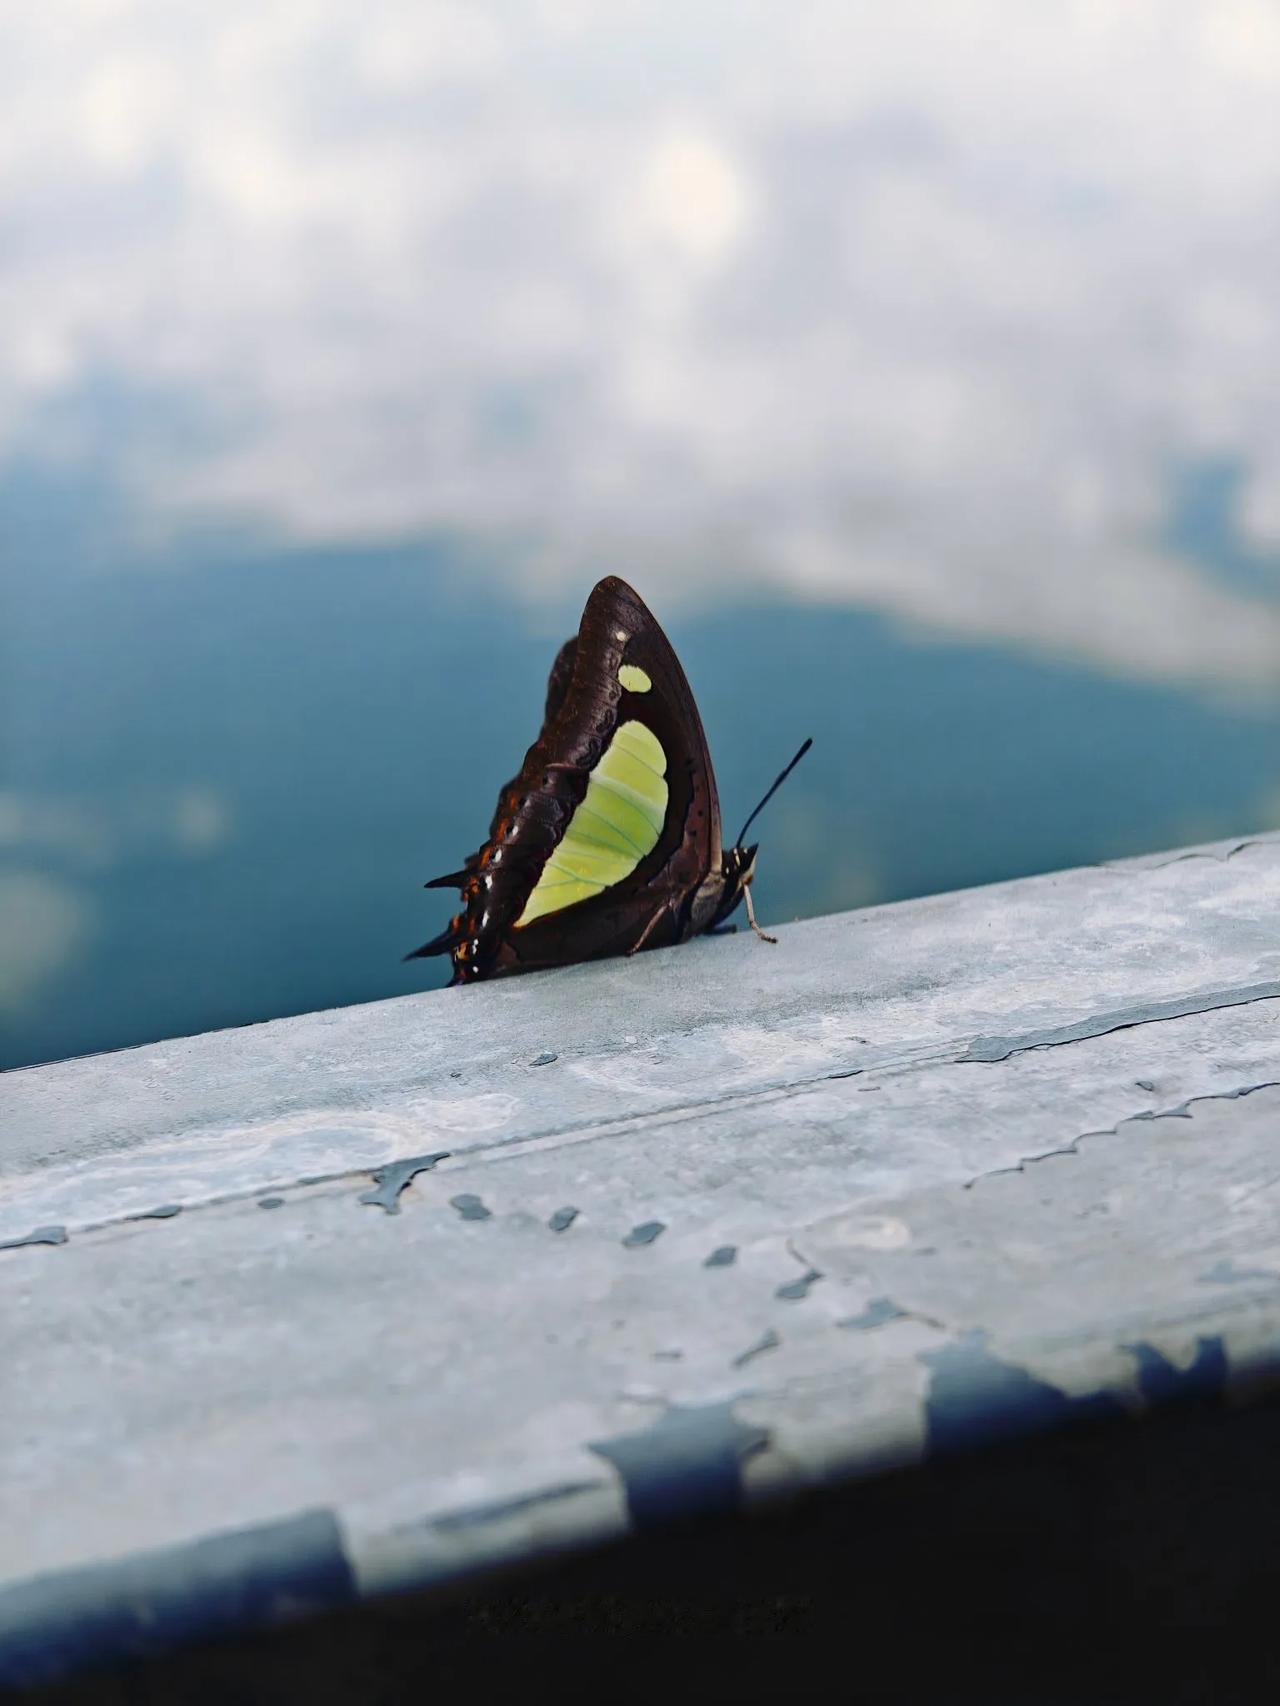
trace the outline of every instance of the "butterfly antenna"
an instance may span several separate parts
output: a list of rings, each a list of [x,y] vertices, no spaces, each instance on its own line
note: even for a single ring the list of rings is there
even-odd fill
[[[752,823],[813,744],[812,737],[808,737],[803,743],[795,755],[777,777],[747,819],[735,842],[736,847],[744,845],[747,831]]]

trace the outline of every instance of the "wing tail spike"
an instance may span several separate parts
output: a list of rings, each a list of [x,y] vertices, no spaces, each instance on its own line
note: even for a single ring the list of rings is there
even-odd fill
[[[466,868],[455,872],[436,877],[424,883],[424,888],[431,889],[461,888],[466,882],[470,874]]]
[[[452,952],[462,938],[457,926],[458,920],[452,920],[447,928],[434,938],[404,956],[405,962],[420,957],[429,957]]]

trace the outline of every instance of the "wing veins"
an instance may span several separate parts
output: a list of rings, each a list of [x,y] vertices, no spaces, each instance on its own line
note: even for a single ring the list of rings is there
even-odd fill
[[[611,832],[621,837],[641,860],[647,856],[644,850],[622,829],[581,802],[574,813],[571,822],[562,839],[568,839],[574,830],[579,818],[584,815],[601,823]],[[608,849],[612,844],[587,835],[581,835],[582,839]],[[612,851],[621,851],[613,846]]]

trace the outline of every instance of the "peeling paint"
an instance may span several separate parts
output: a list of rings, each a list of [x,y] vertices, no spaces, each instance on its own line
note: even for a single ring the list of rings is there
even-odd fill
[[[1280,1092],[1237,1103],[1280,1077],[1277,1001],[1160,1023],[1133,1004],[1220,986],[1237,996],[1280,974],[1280,848],[1225,869],[1204,861],[1129,887],[1089,873],[799,928],[802,951],[769,955],[768,979],[714,981],[695,963],[623,963],[438,998],[429,996],[43,1070],[16,1127],[58,1134],[60,1146],[2,1185],[3,1238],[64,1222],[74,1249],[9,1264],[8,1278],[40,1306],[12,1311],[24,1477],[46,1520],[0,1538],[9,1576],[95,1554],[124,1556],[167,1510],[192,1539],[229,1520],[224,1489],[239,1487],[245,1520],[291,1507],[290,1475],[235,1477],[244,1465],[276,1463],[282,1427],[311,1392],[332,1504],[362,1592],[405,1584],[434,1591],[469,1572],[616,1538],[624,1501],[639,1525],[764,1495],[878,1473],[934,1449],[1194,1398],[1275,1374],[1280,1315],[1279,1162],[1269,1149]],[[80,1462],[74,1438],[100,1359],[120,1339],[145,1345],[148,1406],[102,1434],[109,1460]],[[420,1356],[388,1369],[391,1344],[439,1349],[462,1425],[423,1451]],[[353,1215],[358,1193],[391,1214],[411,1177],[444,1156],[410,1156],[427,1136],[455,1136],[457,1166],[419,1191],[394,1230]],[[966,1199],[964,1181],[1009,1161],[1076,1144],[1084,1159]],[[79,1304],[125,1270],[139,1274],[114,1339]],[[180,1196],[184,1217],[162,1232],[80,1237]],[[486,1227],[460,1226],[442,1211],[469,1180],[501,1198]],[[976,1072],[954,1061],[1003,1028],[1036,1050]],[[214,1323],[238,1354],[204,1359],[193,1383],[188,1352]],[[546,1036],[573,1041],[563,1074],[539,1076]],[[516,1087],[512,1099],[465,1095],[447,1075],[460,1059],[471,1088]],[[1071,1051],[1082,1013],[1114,1034]],[[646,1201],[674,1218],[633,1228],[624,1216]],[[264,1222],[254,1202],[278,1191],[292,1213]],[[318,1305],[327,1317],[323,1368],[307,1327]],[[671,1229],[662,1257],[630,1254]],[[1087,1148],[1099,1118],[1120,1141]],[[238,1425],[209,1433],[206,1416],[226,1410]],[[165,1442],[202,1441],[197,1465]],[[774,1030],[801,1036],[797,1052],[769,1043]],[[760,1477],[743,1460],[770,1443]]]
[[[779,1286],[774,1295],[779,1299],[790,1301],[802,1300],[807,1296],[814,1285],[823,1278],[822,1272],[811,1267],[806,1273],[794,1280]]]
[[[769,1430],[739,1422],[732,1401],[692,1407],[670,1406],[649,1429],[588,1444],[590,1450],[610,1463],[621,1476],[632,1525],[641,1532],[674,1521],[737,1511],[742,1501],[742,1466],[747,1457],[769,1445]]]
[[[204,1537],[196,1541],[5,1584],[0,1590],[0,1688],[49,1683],[90,1667],[118,1663],[353,1603],[358,1592],[337,1519],[329,1510],[313,1510],[291,1518]]]
[[[475,1222],[491,1219],[491,1211],[479,1196],[473,1193],[461,1193],[450,1198],[450,1204],[458,1213],[463,1220]]]
[[[920,1354],[918,1359],[930,1372],[929,1386],[925,1401],[928,1451],[945,1452],[994,1443],[1014,1436],[1078,1422],[1120,1417],[1127,1413],[1118,1399],[1104,1390],[1078,1399],[1013,1363],[1003,1361],[989,1350],[987,1333],[980,1329],[967,1332],[951,1344]]]
[[[665,1230],[665,1223],[658,1221],[650,1221],[634,1226],[622,1241],[625,1248],[645,1247],[654,1243]]]
[[[399,1214],[399,1196],[420,1173],[431,1170],[441,1161],[449,1157],[450,1152],[435,1152],[393,1162],[374,1171],[371,1175],[377,1188],[361,1193],[359,1203],[381,1207],[390,1215]]]
[[[777,1331],[771,1328],[767,1330],[752,1344],[732,1359],[732,1367],[741,1368],[760,1355],[779,1347],[783,1341]]]
[[[1190,861],[1204,859],[1224,864],[1243,851],[1256,847],[1275,845],[1277,837],[1266,835],[1239,840],[1233,843],[1224,843],[1183,851],[1164,858],[1150,857],[1121,861],[1103,861],[1097,868],[1118,874],[1139,876],[1166,869],[1172,866]]]
[[[908,1318],[908,1312],[902,1309],[888,1297],[878,1297],[871,1300],[859,1315],[838,1320],[836,1324],[839,1328],[860,1331],[869,1331],[891,1322]]]
[[[68,1240],[65,1227],[60,1225],[38,1227],[28,1234],[0,1242],[0,1250],[21,1248],[26,1246],[43,1245],[55,1246],[65,1244]]]
[[[1160,1002],[1147,1003],[1094,1015],[1070,1024],[1005,1036],[977,1036],[956,1059],[957,1063],[994,1064],[1029,1050],[1053,1047],[1103,1036],[1115,1031],[1264,1000],[1280,999],[1280,981],[1269,981],[1236,988],[1217,989]]]
[[[1155,1403],[1220,1394],[1226,1385],[1229,1367],[1224,1342],[1220,1335],[1197,1337],[1195,1358],[1187,1369],[1179,1369],[1155,1346],[1143,1340],[1120,1347],[1135,1359],[1139,1392],[1146,1402]]]

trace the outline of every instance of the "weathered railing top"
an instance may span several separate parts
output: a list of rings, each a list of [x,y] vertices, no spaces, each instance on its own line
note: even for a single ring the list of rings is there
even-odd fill
[[[225,1617],[338,1601],[640,1527],[664,1517],[911,1460],[1001,1427],[1140,1406],[1174,1390],[1274,1371],[1280,1350],[1280,836],[1268,836],[812,921],[784,929],[776,949],[742,936],[544,975],[320,1014],[9,1074],[0,1084],[4,1139],[0,1217],[5,1383],[0,1448],[0,1676],[24,1676],[200,1622],[211,1581],[255,1584]]]

